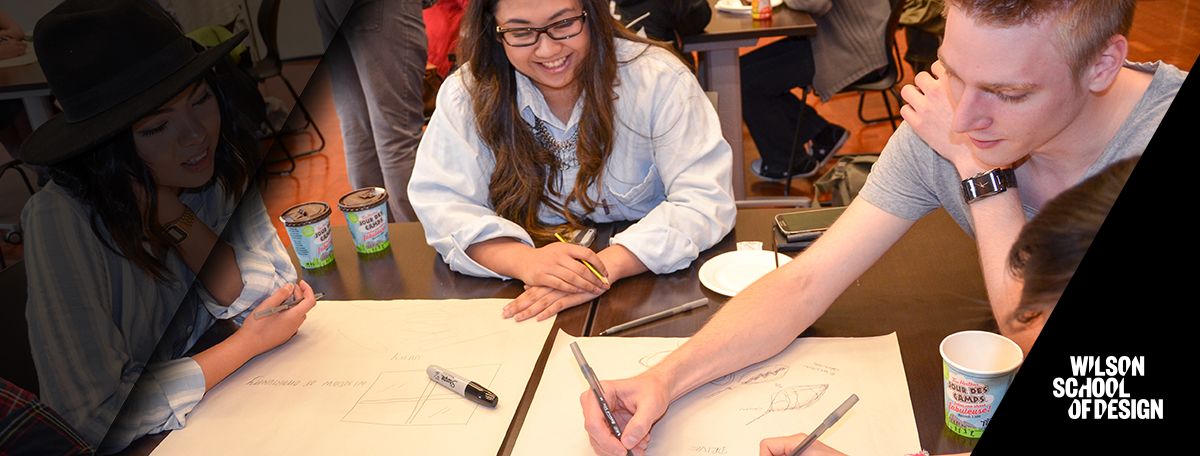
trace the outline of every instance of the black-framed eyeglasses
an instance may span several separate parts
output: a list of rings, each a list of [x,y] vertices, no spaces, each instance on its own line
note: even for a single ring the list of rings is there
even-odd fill
[[[524,47],[536,44],[541,34],[545,34],[555,40],[563,40],[571,38],[582,32],[587,13],[586,11],[577,16],[555,22],[544,27],[532,27],[504,29],[497,26],[496,31],[505,43],[513,47]]]

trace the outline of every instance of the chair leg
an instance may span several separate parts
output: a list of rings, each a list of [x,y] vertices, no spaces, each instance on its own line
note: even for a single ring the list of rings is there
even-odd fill
[[[283,151],[285,158],[277,159],[265,162],[264,166],[275,163],[286,161],[290,162],[290,168],[285,171],[269,171],[268,174],[285,176],[291,174],[296,168],[296,157],[292,155],[283,140],[283,135],[276,131],[272,145],[278,144],[279,148]]]
[[[803,148],[800,139],[804,118],[803,106],[801,106],[802,111],[799,113],[798,120],[793,143],[789,157],[788,165],[785,171],[786,178],[784,192],[784,196],[790,196],[790,191],[793,177],[792,172],[797,153]],[[802,91],[801,104],[806,104],[808,90],[804,87]]]
[[[900,95],[898,90],[893,86],[890,91],[897,102],[897,111],[895,115],[892,119],[892,124],[894,132],[897,128],[896,120],[901,120],[902,116],[900,113],[901,108],[904,106],[904,102]]]
[[[286,161],[290,162],[290,168],[285,171],[268,171],[268,174],[286,176],[295,170],[296,166],[295,157],[293,156],[283,140],[284,133],[276,129],[270,119],[266,123],[271,132],[269,137],[273,138],[271,147],[267,149],[265,156],[270,154],[276,143],[284,154],[284,158],[263,161],[262,166],[267,166],[272,164]]]
[[[288,171],[272,172],[270,174],[287,175],[296,169],[296,159],[315,154],[323,150],[326,144],[326,140],[320,131],[315,121],[301,100],[298,93],[294,89],[287,78],[280,74],[279,76],[293,97],[296,102],[295,106],[300,109],[305,118],[305,125],[300,129],[301,131],[311,127],[316,134],[319,140],[319,146],[312,150],[306,152],[295,154],[291,154],[285,143],[282,140],[283,132],[276,131],[273,125],[269,125],[276,137],[276,141],[284,152],[287,157],[269,161],[268,164],[278,163],[285,161],[290,161],[291,167]]]
[[[292,95],[296,102],[296,106],[299,107],[305,117],[306,121],[305,127],[311,126],[318,137],[320,141],[320,145],[312,151],[308,152],[302,155],[307,155],[321,151],[325,145],[325,140],[316,123],[293,87],[287,79],[280,73],[280,77],[284,82],[289,91]]]
[[[887,97],[887,92],[892,92],[898,102],[898,106],[903,106],[902,102],[895,88],[893,87],[886,91],[880,91],[881,95],[884,99],[885,107],[888,111],[888,116],[869,119],[865,118],[863,113],[865,97],[865,91],[859,91],[860,99],[858,109],[858,116],[861,121],[866,124],[870,124],[885,120],[890,121],[895,131],[896,127],[896,120],[901,117],[890,109],[890,103]]]

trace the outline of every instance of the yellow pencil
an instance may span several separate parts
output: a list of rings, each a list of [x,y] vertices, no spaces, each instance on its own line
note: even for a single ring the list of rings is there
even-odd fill
[[[590,263],[582,259],[578,261],[580,261],[592,271],[604,284],[608,285],[609,283],[608,279],[599,273]],[[567,242],[559,233],[555,233],[556,238],[561,242]]]

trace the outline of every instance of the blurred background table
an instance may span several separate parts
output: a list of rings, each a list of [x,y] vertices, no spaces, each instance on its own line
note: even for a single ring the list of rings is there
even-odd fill
[[[772,16],[769,20],[753,20],[749,14],[723,12],[715,7],[717,0],[708,0],[713,9],[712,18],[703,33],[682,37],[682,51],[686,53],[697,52],[697,76],[704,90],[717,93],[716,109],[721,122],[722,132],[733,151],[733,186],[736,201],[746,199],[745,188],[742,109],[741,103],[740,48],[757,47],[760,38],[791,36],[809,36],[817,34],[817,25],[808,13],[792,10],[784,5],[774,8]]]

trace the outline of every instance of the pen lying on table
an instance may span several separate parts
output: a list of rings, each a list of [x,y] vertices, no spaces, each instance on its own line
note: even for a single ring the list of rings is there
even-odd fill
[[[256,319],[260,319],[291,308],[298,304],[303,300],[294,298],[277,306],[254,313],[253,316]],[[316,301],[324,298],[324,293],[315,293],[314,297]]]
[[[601,336],[613,334],[622,331],[638,326],[691,310],[695,308],[707,305],[708,298],[702,298],[697,300],[666,310],[633,320],[629,322],[614,326],[599,333]]]

